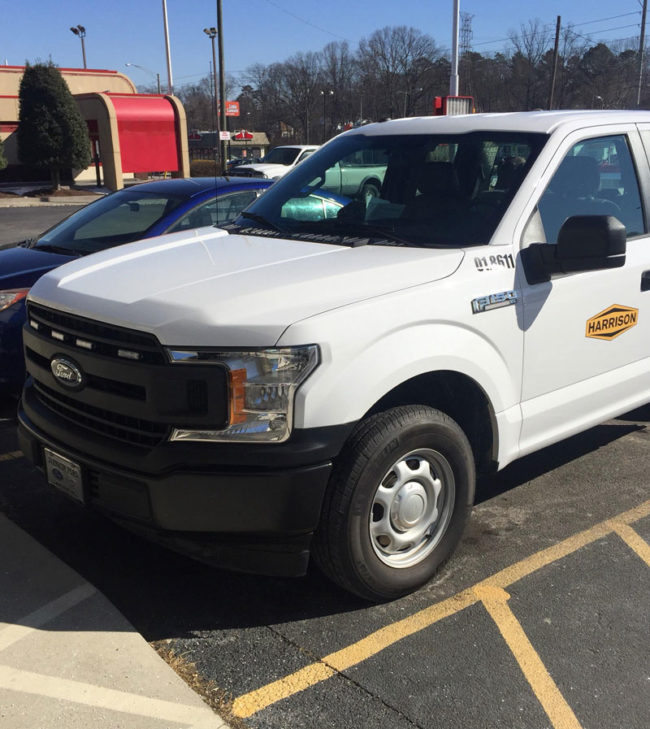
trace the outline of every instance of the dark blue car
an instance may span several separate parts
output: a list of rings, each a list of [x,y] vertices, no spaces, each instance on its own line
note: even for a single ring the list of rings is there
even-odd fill
[[[15,247],[0,251],[0,394],[17,394],[22,387],[24,376],[21,329],[25,319],[25,298],[29,289],[41,275],[75,258],[136,240],[208,225],[218,225],[231,221],[273,182],[269,180],[238,178],[189,178],[138,184],[103,197],[79,210],[41,235],[38,239],[27,241]]]

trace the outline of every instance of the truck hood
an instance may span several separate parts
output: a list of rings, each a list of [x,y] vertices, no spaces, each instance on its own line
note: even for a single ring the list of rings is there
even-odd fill
[[[251,169],[262,173],[271,179],[283,176],[290,170],[294,168],[292,166],[277,164],[254,163],[249,165],[245,165],[243,169]]]
[[[450,276],[459,266],[465,253],[461,250],[441,250],[369,245],[352,247],[258,236],[229,235],[225,231],[209,228],[152,239],[110,249],[68,264],[43,276],[30,291],[30,301],[112,324],[154,333],[163,344],[173,346],[274,346],[288,325],[339,307]]]

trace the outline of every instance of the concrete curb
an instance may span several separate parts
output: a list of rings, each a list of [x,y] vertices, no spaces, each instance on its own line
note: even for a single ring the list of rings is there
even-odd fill
[[[63,198],[61,197],[54,198],[50,197],[36,198],[30,198],[16,197],[16,199],[8,198],[0,198],[0,208],[15,207],[55,206],[76,205],[85,205],[103,196],[100,194],[90,196],[72,196]]]
[[[53,729],[168,729],[173,726],[183,729],[227,729],[228,725],[205,704],[200,698],[154,651],[104,595],[0,513],[0,725],[5,729],[33,729],[38,726]]]

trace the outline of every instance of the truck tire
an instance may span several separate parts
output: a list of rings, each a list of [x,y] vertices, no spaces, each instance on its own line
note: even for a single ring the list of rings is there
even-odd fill
[[[372,182],[365,182],[361,187],[360,192],[360,196],[361,200],[365,202],[370,198],[377,197],[380,195],[380,188],[376,183]]]
[[[376,602],[393,599],[410,592],[427,582],[452,554],[461,537],[474,498],[475,468],[471,447],[461,428],[444,413],[427,406],[401,406],[375,415],[362,422],[351,436],[335,465],[324,502],[320,525],[315,535],[314,557],[325,574],[344,588],[365,599]]]

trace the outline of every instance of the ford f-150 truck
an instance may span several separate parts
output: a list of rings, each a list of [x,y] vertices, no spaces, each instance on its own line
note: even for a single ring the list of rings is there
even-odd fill
[[[236,569],[283,575],[303,575],[311,555],[333,580],[368,600],[389,600],[423,585],[450,556],[461,537],[474,497],[476,473],[500,470],[515,459],[650,401],[650,244],[647,203],[650,198],[650,112],[609,111],[496,114],[395,120],[361,127],[338,136],[309,157],[224,229],[202,229],[131,244],[76,261],[43,276],[30,292],[23,344],[29,375],[18,412],[21,449],[57,488],[86,506],[199,559]],[[383,165],[376,195],[337,197],[337,206],[311,206],[339,164],[357,154]]]

